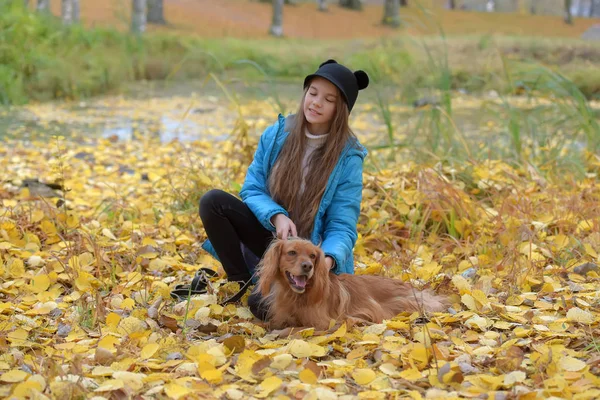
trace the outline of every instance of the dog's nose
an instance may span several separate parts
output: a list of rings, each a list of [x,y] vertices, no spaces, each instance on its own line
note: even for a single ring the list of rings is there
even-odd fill
[[[303,262],[301,265],[301,267],[304,272],[308,272],[312,270],[313,266],[310,262]]]

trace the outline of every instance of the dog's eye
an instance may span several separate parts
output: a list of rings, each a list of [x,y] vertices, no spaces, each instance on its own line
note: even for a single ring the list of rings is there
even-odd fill
[[[291,250],[286,253],[290,256],[295,256],[297,254],[296,251],[292,250]]]
[[[309,257],[312,259],[315,259],[316,258],[316,254],[313,253],[312,255],[311,253]]]

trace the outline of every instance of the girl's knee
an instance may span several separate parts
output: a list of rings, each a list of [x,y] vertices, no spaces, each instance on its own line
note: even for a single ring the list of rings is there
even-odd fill
[[[205,193],[201,198],[199,204],[199,211],[200,215],[204,214],[208,211],[214,208],[215,205],[222,204],[224,197],[227,193],[219,189],[212,189]]]

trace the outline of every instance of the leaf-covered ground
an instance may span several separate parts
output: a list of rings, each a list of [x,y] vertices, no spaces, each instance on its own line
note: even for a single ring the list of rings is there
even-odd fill
[[[78,123],[98,124],[93,116],[45,106],[32,106],[28,108],[42,126],[56,119],[69,139],[35,140],[6,139],[0,146],[0,275],[0,396],[12,398],[275,398],[316,399],[353,398],[476,398],[505,399],[566,398],[589,399],[600,397],[598,329],[599,313],[600,191],[597,175],[600,165],[597,155],[589,154],[583,179],[547,180],[532,168],[521,169],[498,160],[452,164],[411,162],[400,153],[392,159],[373,150],[366,168],[364,196],[356,254],[358,274],[384,274],[451,295],[453,306],[448,312],[433,315],[403,314],[381,324],[359,327],[344,322],[331,325],[330,330],[270,331],[252,317],[245,303],[223,307],[216,303],[237,289],[220,278],[213,281],[209,293],[178,304],[169,295],[172,286],[187,281],[200,266],[222,270],[199,246],[205,236],[195,208],[202,192],[215,187],[237,192],[260,130],[272,122],[270,105],[258,102],[246,106],[255,119],[237,120],[231,110],[218,110],[205,116],[213,122],[206,132],[219,133],[217,124],[234,129],[234,137],[223,141],[162,141],[144,136],[153,126],[132,124],[132,140],[120,141],[115,136],[99,139],[78,133]],[[164,103],[121,103],[113,98],[112,105],[125,110],[122,115],[150,114],[164,107]],[[354,121],[362,138],[370,125],[369,106]],[[178,118],[199,116],[181,105]],[[22,139],[27,133],[27,126],[18,132]]]

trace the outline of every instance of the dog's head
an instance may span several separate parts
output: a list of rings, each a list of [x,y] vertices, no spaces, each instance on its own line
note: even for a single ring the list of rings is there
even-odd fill
[[[259,290],[264,297],[269,294],[272,284],[276,281],[280,283],[283,287],[288,287],[295,293],[302,294],[313,286],[313,281],[321,271],[326,269],[324,263],[324,255],[321,249],[307,240],[294,238],[286,240],[274,240],[261,261],[258,272],[259,280]]]

